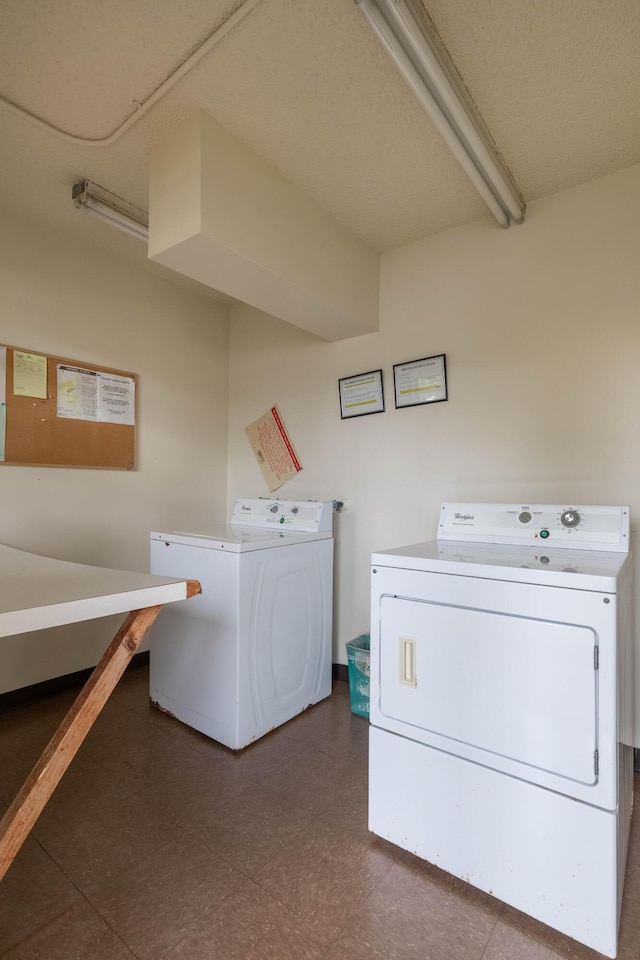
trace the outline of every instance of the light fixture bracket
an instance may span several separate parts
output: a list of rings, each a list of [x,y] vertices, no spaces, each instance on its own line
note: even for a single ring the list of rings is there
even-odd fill
[[[82,179],[75,182],[72,189],[72,198],[76,208],[84,210],[88,213],[145,242],[148,242],[148,222],[146,212],[103,187],[87,179]]]

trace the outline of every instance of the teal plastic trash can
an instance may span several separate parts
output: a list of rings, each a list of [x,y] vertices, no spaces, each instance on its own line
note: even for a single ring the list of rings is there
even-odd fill
[[[357,715],[368,718],[369,714],[370,680],[370,634],[365,634],[346,642],[348,665],[348,673],[351,711]]]

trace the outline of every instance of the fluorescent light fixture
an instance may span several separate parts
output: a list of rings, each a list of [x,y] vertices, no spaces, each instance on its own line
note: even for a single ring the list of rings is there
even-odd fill
[[[511,222],[523,222],[525,205],[507,169],[501,160],[486,128],[432,24],[419,6],[419,0],[354,0],[368,21],[373,30],[500,225],[507,228]]]
[[[148,242],[148,224],[145,212],[100,186],[88,180],[80,180],[73,185],[72,198],[76,207],[145,242]]]

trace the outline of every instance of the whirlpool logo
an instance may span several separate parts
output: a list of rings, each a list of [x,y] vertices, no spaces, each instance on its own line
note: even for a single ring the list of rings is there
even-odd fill
[[[459,521],[466,521],[475,520],[475,515],[466,513],[461,513],[457,512],[455,515],[455,519]]]

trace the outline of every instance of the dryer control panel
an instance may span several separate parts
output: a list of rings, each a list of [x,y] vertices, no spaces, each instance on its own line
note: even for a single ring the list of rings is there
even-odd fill
[[[238,499],[235,504],[231,520],[232,526],[248,526],[266,528],[274,527],[295,531],[323,533],[332,530],[333,518],[333,508],[330,502],[258,498],[259,499]]]
[[[630,548],[630,508],[626,506],[603,506],[568,504],[503,504],[481,503],[444,503],[441,508],[437,540],[529,545],[546,543],[550,546],[589,550],[628,552]]]

